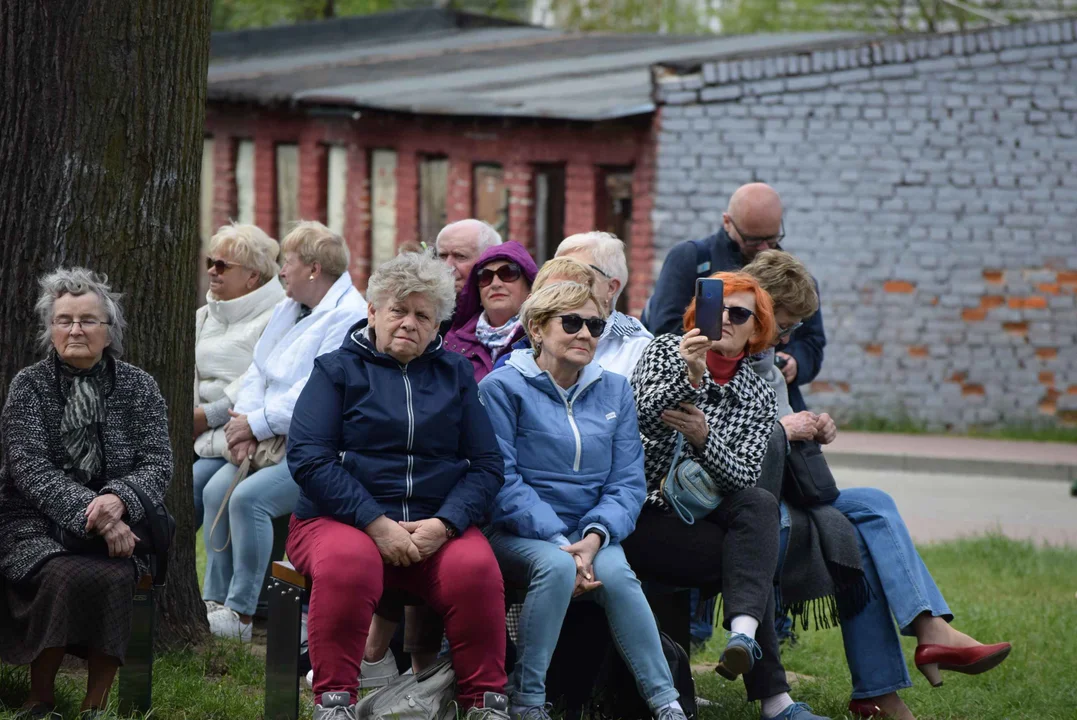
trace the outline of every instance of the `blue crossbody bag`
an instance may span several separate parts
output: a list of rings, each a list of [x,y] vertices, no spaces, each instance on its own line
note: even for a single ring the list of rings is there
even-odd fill
[[[722,501],[722,495],[716,491],[714,482],[696,461],[689,459],[681,460],[685,436],[679,431],[672,463],[666,477],[662,482],[661,489],[662,496],[683,522],[690,525],[714,511]]]

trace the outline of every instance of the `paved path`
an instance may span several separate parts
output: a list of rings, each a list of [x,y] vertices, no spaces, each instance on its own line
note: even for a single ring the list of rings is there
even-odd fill
[[[959,474],[919,473],[839,467],[834,467],[833,471],[840,487],[870,486],[884,490],[894,497],[916,542],[927,543],[998,530],[1010,537],[1077,546],[1077,498],[1069,496],[1069,486],[1058,481]]]

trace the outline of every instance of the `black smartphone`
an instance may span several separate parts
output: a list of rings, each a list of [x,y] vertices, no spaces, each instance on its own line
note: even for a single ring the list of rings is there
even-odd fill
[[[722,280],[710,278],[698,278],[696,285],[696,326],[704,336],[713,341],[721,340],[722,335],[724,296],[724,284]]]

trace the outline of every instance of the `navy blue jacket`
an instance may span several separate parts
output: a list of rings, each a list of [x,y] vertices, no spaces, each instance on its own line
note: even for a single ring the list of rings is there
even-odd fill
[[[341,348],[317,358],[311,375],[296,404],[287,442],[287,461],[293,477],[302,490],[294,513],[301,519],[325,516],[362,528],[383,514],[394,520],[413,521],[439,516],[460,531],[484,521],[503,482],[504,463],[489,417],[480,402],[471,364],[464,356],[442,350],[440,335],[423,354],[406,365],[376,350],[364,319],[350,329]]]
[[[656,336],[668,333],[683,334],[683,315],[694,296],[697,275],[696,249],[692,240],[675,245],[666,256],[649,305],[648,329]],[[779,347],[778,351],[787,353],[797,360],[797,375],[793,383],[788,386],[790,405],[794,411],[804,411],[807,407],[800,390],[800,386],[809,384],[817,377],[822,365],[826,340],[821,309],[805,321],[793,335],[789,343]],[[738,246],[722,228],[704,241],[711,247],[711,273],[740,271],[747,263]]]

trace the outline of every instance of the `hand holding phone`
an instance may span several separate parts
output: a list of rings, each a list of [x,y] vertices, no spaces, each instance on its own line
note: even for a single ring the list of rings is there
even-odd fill
[[[696,326],[704,336],[713,341],[721,341],[722,335],[724,296],[724,284],[722,280],[713,278],[698,278],[696,284],[696,293],[695,297],[696,307]]]

